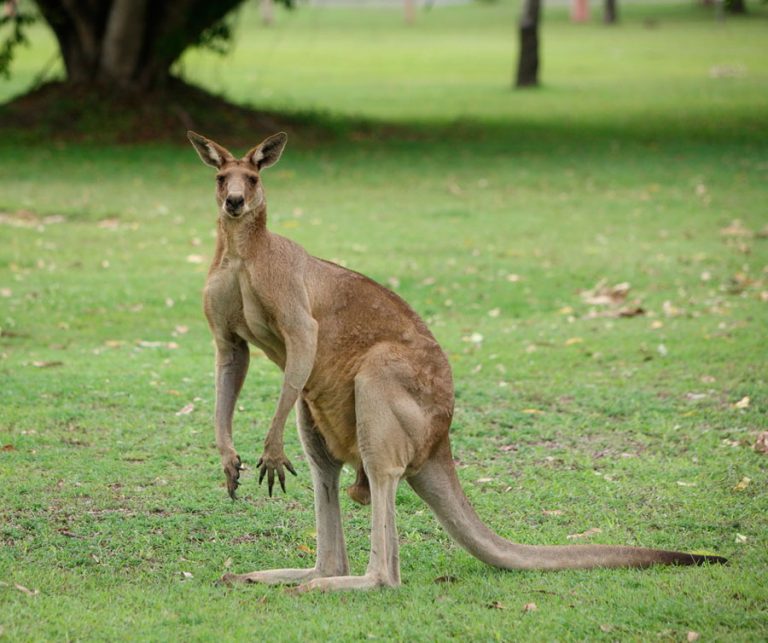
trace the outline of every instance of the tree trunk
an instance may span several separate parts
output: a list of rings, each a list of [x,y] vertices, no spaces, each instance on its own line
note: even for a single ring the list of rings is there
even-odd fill
[[[260,5],[260,10],[262,22],[263,26],[271,26],[274,22],[274,4],[273,0],[261,0]]]
[[[59,45],[67,75],[67,82],[75,84],[91,84],[133,91],[148,91],[164,85],[170,77],[170,67],[187,47],[199,41],[204,31],[244,0],[89,0],[35,0],[43,17],[53,30]]]
[[[618,22],[617,0],[604,0],[604,13],[603,18],[604,24],[608,25],[612,25]]]
[[[725,0],[725,8],[728,13],[735,14],[746,14],[747,12],[745,0]]]
[[[539,40],[538,31],[540,12],[540,0],[525,0],[519,24],[520,51],[515,85],[519,88],[538,86],[538,80],[539,62]]]
[[[405,23],[410,25],[415,23],[415,0],[404,0],[403,8],[404,10],[404,17]]]

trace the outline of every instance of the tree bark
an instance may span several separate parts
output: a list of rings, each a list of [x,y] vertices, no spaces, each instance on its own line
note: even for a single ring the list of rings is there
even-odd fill
[[[67,75],[67,82],[75,84],[94,84],[134,91],[148,91],[165,84],[170,77],[170,68],[188,46],[198,42],[204,31],[245,0],[90,0],[36,0],[44,20],[51,26],[59,45]]]
[[[606,25],[612,25],[617,23],[618,19],[617,0],[604,0],[604,9],[603,20]]]
[[[746,14],[747,12],[745,0],[725,0],[725,8],[728,13],[735,14]]]
[[[519,33],[520,49],[515,86],[519,88],[538,86],[539,58],[539,38],[538,31],[541,0],[525,0],[519,24]]]

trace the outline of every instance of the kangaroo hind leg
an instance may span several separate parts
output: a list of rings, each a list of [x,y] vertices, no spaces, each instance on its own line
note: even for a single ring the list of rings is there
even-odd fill
[[[411,396],[393,378],[388,379],[383,369],[368,377],[364,373],[355,379],[355,402],[358,446],[365,474],[369,482],[372,513],[369,563],[365,575],[316,578],[300,589],[340,590],[367,589],[384,586],[395,587],[400,585],[399,545],[395,517],[395,499],[397,487],[415,453],[414,440],[423,430],[423,413]]]

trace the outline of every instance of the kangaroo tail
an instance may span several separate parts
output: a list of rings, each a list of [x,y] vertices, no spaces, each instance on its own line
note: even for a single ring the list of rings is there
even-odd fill
[[[490,565],[505,569],[527,569],[551,570],[604,567],[645,567],[656,564],[681,565],[696,565],[706,563],[725,563],[728,559],[718,556],[624,546],[598,545],[542,546],[516,544],[497,535],[484,524],[470,504],[460,485],[451,455],[450,445],[446,439],[417,473],[409,477],[408,481],[415,491],[432,509],[443,526],[456,541],[476,558]]]

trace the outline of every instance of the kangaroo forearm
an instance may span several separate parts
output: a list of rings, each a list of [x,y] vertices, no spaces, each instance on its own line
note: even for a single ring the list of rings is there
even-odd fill
[[[317,326],[314,322],[309,324],[306,332],[299,338],[291,338],[286,340],[287,355],[284,378],[278,403],[265,442],[265,448],[282,449],[284,428],[286,420],[291,410],[296,404],[313,368],[316,351]]]
[[[217,351],[216,368],[217,373],[216,384],[215,432],[217,448],[223,454],[233,450],[232,431],[232,420],[236,401],[244,382],[249,362],[249,351],[247,345],[243,344],[238,346],[222,348]]]

